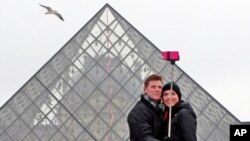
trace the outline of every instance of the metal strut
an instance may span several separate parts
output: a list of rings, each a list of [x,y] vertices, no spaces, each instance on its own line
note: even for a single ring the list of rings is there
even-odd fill
[[[110,50],[109,37],[108,33],[109,34],[108,22],[109,23],[108,19],[109,21],[108,16],[109,18],[108,13],[108,9],[107,11],[107,15],[105,16],[107,16],[106,20],[107,18],[106,25],[107,23],[107,28],[105,33],[106,41],[106,46],[108,49],[108,61],[106,65],[106,67],[108,74],[108,95],[109,101],[108,105],[109,113],[109,125],[108,123],[109,128],[112,128],[114,116],[113,114],[111,100],[110,101],[112,94],[112,92],[111,79],[109,75],[111,71],[111,65]],[[106,141],[111,141],[112,139],[112,137],[108,136],[106,136]]]

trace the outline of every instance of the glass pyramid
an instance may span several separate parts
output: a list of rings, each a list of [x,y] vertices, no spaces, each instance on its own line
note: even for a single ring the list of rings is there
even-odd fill
[[[127,122],[127,117],[128,113],[138,100],[141,93],[145,77],[152,73],[158,73],[164,76],[164,82],[169,82],[171,73],[171,65],[167,62],[161,60],[161,51],[156,47],[110,6],[106,4],[92,19],[69,40],[38,72],[10,99],[0,108],[0,141],[108,141],[125,141],[129,140],[129,132]],[[229,141],[229,124],[240,124],[240,121],[236,118],[226,109],[182,70],[175,64],[173,78],[180,86],[185,100],[190,101],[198,117],[198,129],[197,133],[198,141]]]

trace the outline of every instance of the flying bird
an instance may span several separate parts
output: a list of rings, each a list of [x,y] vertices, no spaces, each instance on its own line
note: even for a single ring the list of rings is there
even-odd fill
[[[61,14],[60,14],[55,10],[54,10],[50,7],[39,4],[41,6],[47,9],[47,12],[44,14],[54,14],[55,15],[63,21],[64,21],[64,20]]]

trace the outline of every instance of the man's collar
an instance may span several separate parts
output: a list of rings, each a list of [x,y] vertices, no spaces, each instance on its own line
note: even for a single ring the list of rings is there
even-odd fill
[[[159,103],[158,103],[154,101],[146,94],[142,94],[142,98],[144,99],[151,105],[155,108],[158,109],[162,109],[162,105],[159,100]]]

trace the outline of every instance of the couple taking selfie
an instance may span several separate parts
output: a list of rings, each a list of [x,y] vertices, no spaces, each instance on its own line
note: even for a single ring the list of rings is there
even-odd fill
[[[162,78],[160,75],[155,74],[151,74],[145,79],[144,84],[143,93],[140,99],[130,112],[127,118],[130,132],[130,141],[197,141],[196,133],[197,123],[196,119],[196,115],[193,109],[189,103],[182,100],[182,95],[179,87],[176,83],[172,82],[163,85]]]

